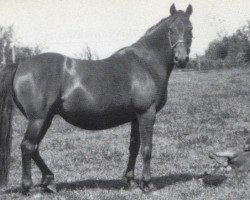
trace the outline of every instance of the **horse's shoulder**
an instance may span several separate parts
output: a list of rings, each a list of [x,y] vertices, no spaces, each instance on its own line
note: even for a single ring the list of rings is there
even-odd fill
[[[142,110],[146,109],[152,104],[155,99],[157,94],[157,90],[156,85],[151,75],[146,71],[141,68],[137,67],[139,68],[134,68],[133,71],[131,81],[131,83],[132,99],[134,107],[140,110]]]

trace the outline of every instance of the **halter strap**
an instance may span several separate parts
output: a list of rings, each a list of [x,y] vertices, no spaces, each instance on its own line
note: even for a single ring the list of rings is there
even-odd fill
[[[168,33],[168,37],[170,46],[172,49],[175,48],[176,45],[180,43],[185,43],[183,39],[179,39],[176,43],[172,44],[171,40],[170,31]]]

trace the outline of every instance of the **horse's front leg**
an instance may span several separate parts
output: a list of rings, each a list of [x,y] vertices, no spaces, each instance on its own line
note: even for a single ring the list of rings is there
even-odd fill
[[[156,110],[155,105],[152,105],[148,110],[144,112],[137,115],[139,125],[139,129],[141,144],[141,152],[143,160],[143,169],[142,173],[141,184],[140,184],[143,191],[147,193],[155,189],[155,188],[151,180],[151,171],[150,167],[152,148],[152,140],[154,121],[155,123]]]
[[[131,134],[129,150],[129,159],[126,171],[125,170],[124,178],[125,180],[128,184],[130,188],[131,189],[135,188],[138,186],[134,179],[134,170],[137,156],[139,151],[140,145],[139,125],[137,119],[136,119],[131,122]]]

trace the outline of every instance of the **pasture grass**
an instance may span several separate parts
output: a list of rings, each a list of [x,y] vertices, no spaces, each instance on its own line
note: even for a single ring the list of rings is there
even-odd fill
[[[89,131],[81,130],[68,124],[59,117],[55,117],[53,123],[41,144],[40,151],[42,156],[55,175],[58,193],[54,194],[39,193],[36,187],[29,197],[20,193],[21,167],[20,145],[27,123],[25,119],[19,112],[14,116],[13,125],[14,131],[13,135],[12,160],[8,187],[1,189],[0,199],[10,200],[15,199],[91,199],[105,199],[109,200],[126,199],[137,199],[200,200],[211,199],[215,200],[242,199],[250,199],[249,191],[250,185],[249,176],[236,177],[232,171],[219,171],[214,174],[203,177],[204,172],[211,172],[216,164],[208,158],[208,153],[231,148],[241,149],[245,140],[250,134],[250,68],[240,68],[227,70],[203,72],[192,71],[188,72],[174,71],[170,78],[168,102],[164,108],[157,116],[153,140],[152,171],[153,181],[159,189],[154,193],[146,195],[139,190],[128,191],[125,184],[121,179],[127,164],[128,154],[130,125],[126,124],[109,130],[99,131]],[[33,162],[32,174],[34,184],[39,184],[41,177],[41,173]],[[139,156],[136,166],[136,177],[139,178],[141,174],[142,164],[141,156]]]

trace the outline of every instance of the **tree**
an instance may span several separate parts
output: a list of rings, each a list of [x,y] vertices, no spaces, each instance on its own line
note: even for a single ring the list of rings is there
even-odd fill
[[[6,27],[0,26],[0,60],[1,65],[7,65],[14,62],[18,62],[26,59],[30,57],[38,54],[42,52],[42,50],[38,45],[33,48],[26,46],[21,46],[19,47],[15,46],[14,29],[13,25]],[[14,52],[14,56],[13,58],[13,54]]]
[[[88,60],[95,60],[99,59],[98,55],[92,50],[91,49],[87,43],[85,46],[85,47],[82,48],[82,52],[81,53],[74,55],[77,57],[81,59]]]
[[[11,59],[9,59],[10,47],[13,40],[14,31],[13,30],[13,26],[6,27],[0,26],[0,44],[1,54],[0,52],[1,58],[1,65],[5,65],[8,64]]]
[[[16,55],[16,62],[19,62],[31,57],[35,55],[37,55],[41,53],[42,51],[42,49],[38,46],[36,46],[33,48],[26,46],[22,47],[15,47]]]
[[[205,53],[205,57],[208,59],[214,60],[221,59],[225,59],[227,57],[228,53],[228,46],[227,37],[225,37],[221,40],[217,40],[219,39],[213,41],[210,43],[208,48]]]
[[[248,25],[243,27],[239,29],[233,34],[229,36],[225,36],[215,40],[210,43],[205,53],[205,57],[208,59],[213,60],[223,59],[222,60],[226,59],[245,62],[250,60],[250,37],[249,39],[250,33],[250,23],[249,21]]]

